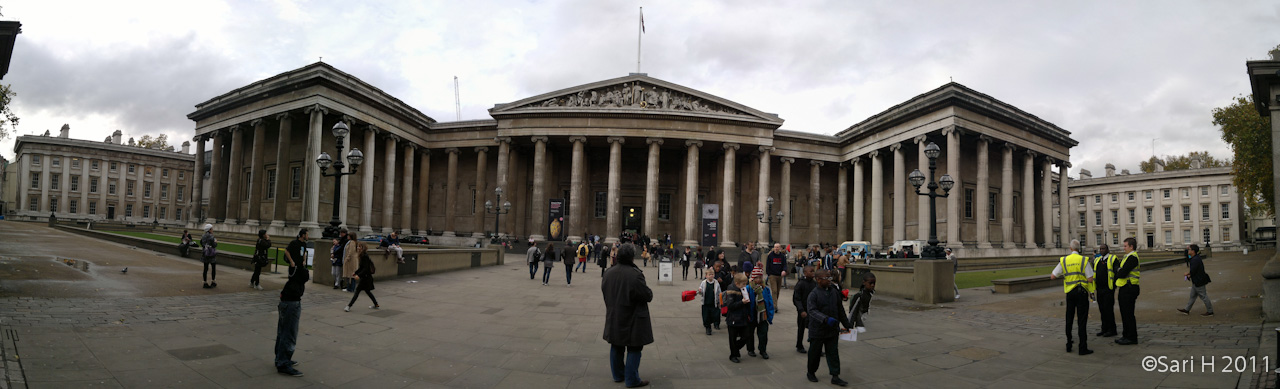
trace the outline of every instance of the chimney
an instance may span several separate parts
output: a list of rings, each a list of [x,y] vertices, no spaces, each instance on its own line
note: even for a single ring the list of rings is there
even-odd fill
[[[112,143],[118,145],[122,144],[121,143],[122,132],[119,130],[117,130],[113,132],[112,137]]]
[[[1109,163],[1105,165],[1105,171],[1106,169],[1105,177],[1110,177],[1115,176],[1115,167],[1113,164]]]
[[[1156,159],[1154,165],[1154,171],[1157,172],[1161,172],[1165,171],[1165,162],[1161,159]]]
[[[1195,158],[1193,157],[1190,162],[1190,165],[1191,169],[1201,169],[1203,166],[1203,161],[1199,158]]]
[[[1129,175],[1130,173],[1131,172],[1127,169],[1122,169],[1121,171],[1121,175]]]
[[[1079,173],[1079,175],[1081,180],[1090,179],[1092,178],[1092,175],[1090,171],[1086,169],[1081,169]]]
[[[65,139],[69,138],[69,128],[70,130],[69,124],[65,124],[61,127],[60,131],[59,138],[63,138]]]
[[[184,154],[190,154],[190,141],[184,141],[181,146],[182,146],[181,152]]]

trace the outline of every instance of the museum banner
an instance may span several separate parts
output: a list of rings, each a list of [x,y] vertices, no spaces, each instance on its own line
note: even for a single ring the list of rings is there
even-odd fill
[[[564,209],[565,203],[564,199],[549,199],[547,241],[564,241]]]
[[[718,243],[718,229],[719,209],[718,204],[704,204],[702,207],[702,235],[701,244],[704,246],[710,246],[715,247]]]

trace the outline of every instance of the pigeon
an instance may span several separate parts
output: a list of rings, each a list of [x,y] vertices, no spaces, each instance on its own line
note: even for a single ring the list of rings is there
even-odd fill
[[[127,267],[123,269],[122,272],[123,273],[127,273],[128,269]]]

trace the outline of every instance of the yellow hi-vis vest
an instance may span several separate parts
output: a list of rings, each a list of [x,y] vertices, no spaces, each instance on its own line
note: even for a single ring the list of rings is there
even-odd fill
[[[1116,288],[1131,284],[1134,285],[1139,285],[1140,272],[1139,271],[1140,264],[1138,255],[1135,251],[1127,254],[1117,267],[1118,268],[1123,268],[1130,258],[1131,258],[1138,263],[1128,275],[1127,277],[1115,280]]]
[[[1064,292],[1070,293],[1076,286],[1083,286],[1087,292],[1094,292],[1093,282],[1088,281],[1085,272],[1085,268],[1088,264],[1084,257],[1077,253],[1072,254],[1059,259],[1064,272]]]
[[[1094,266],[1095,272],[1095,277],[1099,272],[1096,266],[1098,264],[1104,264],[1106,273],[1108,275],[1107,280],[1107,287],[1110,291],[1115,289],[1115,277],[1114,264],[1116,257],[1114,254],[1106,254],[1108,255],[1092,259],[1096,262]]]

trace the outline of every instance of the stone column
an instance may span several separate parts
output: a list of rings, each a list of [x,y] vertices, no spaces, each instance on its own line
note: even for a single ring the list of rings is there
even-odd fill
[[[852,160],[854,170],[853,201],[853,241],[865,241],[864,228],[864,195],[865,189],[863,172],[864,168],[863,161],[863,157],[859,156]]]
[[[893,143],[889,148],[893,155],[894,168],[893,169],[893,211],[892,215],[893,219],[893,243],[905,239],[905,216],[906,198],[910,192],[907,188],[907,173],[905,170],[905,156],[902,150],[903,143]]]
[[[581,241],[586,229],[585,187],[585,170],[584,151],[586,136],[571,136],[569,140],[572,146],[571,180],[569,205],[570,215],[570,221],[565,226],[568,241]],[[646,220],[646,230],[649,224]],[[645,214],[648,215],[648,209]]]
[[[108,200],[108,189],[110,177],[109,174],[109,159],[103,158],[100,166],[99,177],[100,175],[98,192],[99,214],[103,215],[105,220],[107,202]],[[23,181],[21,193],[25,195],[26,191],[29,186],[29,182]],[[21,206],[24,211],[28,209],[29,204],[23,203]],[[196,172],[202,172],[202,169],[197,169]],[[202,206],[198,201],[196,206]],[[29,176],[29,173],[25,173],[24,176]],[[203,155],[202,151],[197,155]],[[202,220],[196,220],[196,222],[202,222]],[[202,173],[201,175],[201,181],[203,181]],[[193,210],[193,215],[196,213]]]
[[[874,249],[879,249],[885,247],[884,242],[884,211],[883,213],[884,203],[883,199],[884,193],[883,164],[880,150],[875,150],[870,153],[872,182],[871,191],[871,235],[869,240],[870,246]]]
[[[83,159],[81,162],[81,171],[79,183],[79,189],[81,196],[77,212],[78,214],[92,216],[92,215],[88,213],[89,195],[90,183],[89,171],[91,162],[87,159]],[[171,189],[176,190],[176,186]],[[169,195],[173,196],[173,192]]]
[[[169,187],[170,189],[168,195],[169,202],[168,207],[173,216],[168,216],[171,214],[162,215],[167,217],[172,221],[176,221],[178,213],[178,208],[179,204],[178,200],[179,186],[178,173],[182,169],[171,169],[169,180],[170,178]],[[87,185],[87,178],[81,180]],[[83,203],[87,204],[87,200]]]
[[[430,150],[422,146],[419,161],[418,194],[419,197],[417,210],[419,234],[425,235],[430,228],[428,221],[429,215],[430,173]]]
[[[221,130],[216,130],[208,134],[213,140],[211,155],[211,177],[212,181],[210,190],[209,217],[215,224],[225,218],[226,177],[224,173],[225,165],[223,160],[224,138]],[[125,177],[127,170],[127,164],[122,161],[119,166],[120,182],[118,186],[119,204],[117,214],[123,219],[125,204],[125,194],[127,189],[125,185]]]
[[[1023,173],[1023,185],[1022,196],[1024,235],[1024,247],[1029,249],[1038,247],[1035,241],[1035,224],[1034,203],[1035,199],[1034,192],[1034,161],[1037,153],[1031,150],[1027,150],[1024,156]]]
[[[647,161],[646,178],[645,206],[643,210],[644,224],[644,234],[656,238],[657,235],[654,229],[657,222],[657,203],[659,175],[659,167],[660,149],[664,141],[662,138],[647,138],[646,142],[649,148]]]
[[[701,245],[699,220],[700,212],[697,206],[697,196],[699,188],[699,154],[702,141],[694,140],[686,140],[687,153],[686,162],[685,203],[684,227],[685,239],[682,245],[686,246]]]
[[[989,145],[992,139],[985,135],[979,135],[977,145],[977,179],[974,202],[976,226],[977,247],[985,249],[994,247],[990,244],[989,228],[989,215],[990,211],[989,196]]]
[[[276,175],[273,217],[270,226],[278,228],[283,228],[288,217],[288,201],[291,197],[289,184],[291,179],[290,174],[291,170],[288,155],[290,148],[292,124],[292,116],[286,112],[275,116],[279,123],[277,148],[276,153]],[[202,186],[201,182],[197,181],[196,186]],[[197,166],[197,177],[201,174]],[[198,155],[203,153],[198,149]]]
[[[445,150],[448,155],[448,163],[446,187],[445,230],[442,235],[450,237],[456,236],[455,219],[457,204],[457,172],[458,156],[459,150],[456,148],[448,148]]]
[[[248,184],[250,189],[249,208],[245,224],[249,226],[260,226],[262,187],[265,183],[263,176],[264,169],[263,160],[266,126],[265,120],[261,119],[255,119],[251,123],[253,134],[251,158],[251,180]]]
[[[1068,175],[1071,164],[1067,161],[1059,161],[1060,170],[1059,177],[1059,195],[1060,241],[1064,247],[1069,247],[1070,237],[1070,218],[1068,194],[1069,194],[1068,185]],[[1139,217],[1145,208],[1141,206],[1142,202],[1138,201],[1138,207]],[[1142,220],[1136,220],[1142,225]],[[1141,196],[1139,192],[1136,196]],[[1145,238],[1143,242],[1145,245]]]
[[[1008,249],[1017,248],[1013,238],[1013,228],[1015,224],[1013,214],[1013,153],[1015,146],[1011,143],[1005,142],[1002,146],[1002,175],[1001,198],[1001,220],[1002,238],[1003,242],[1002,247]]]
[[[790,235],[793,217],[793,210],[790,206],[791,190],[791,169],[795,159],[788,157],[781,157],[780,186],[780,198],[778,198],[776,204],[779,210],[783,211],[783,216],[779,222],[779,242],[786,246],[791,245]]]
[[[849,238],[848,229],[848,177],[848,163],[843,162],[839,164],[837,187],[838,192],[837,211],[837,215],[838,219],[837,224],[838,234],[837,241],[842,241]]]
[[[69,213],[70,173],[71,157],[62,156],[62,162],[58,173],[60,177],[60,196],[58,200],[58,213],[66,214]]]
[[[126,220],[125,216],[125,211],[128,204],[127,191],[127,175],[128,164],[127,160],[122,160],[119,165],[119,173],[117,190],[118,200],[118,206],[117,213],[122,221]],[[225,199],[225,190],[212,190],[212,192],[221,194],[220,198]],[[42,210],[47,212],[47,196],[42,201]],[[45,184],[41,187],[47,188],[48,179],[47,174],[42,181]],[[215,155],[221,161],[221,153],[215,150]],[[225,210],[225,206],[218,208],[220,214]],[[225,175],[220,175],[221,181],[225,183]],[[225,188],[225,184],[220,186],[215,186],[215,188]],[[221,146],[220,142],[215,142],[215,146]],[[48,161],[45,161],[44,167],[48,167]],[[220,163],[214,167],[225,166]],[[140,212],[140,210],[134,210]]]
[[[734,240],[738,227],[735,201],[736,171],[736,152],[741,146],[736,143],[723,143],[722,146],[725,151],[723,176],[722,181],[722,198],[719,225],[720,247],[736,247]]]
[[[474,149],[477,154],[476,188],[474,201],[478,208],[473,217],[473,226],[474,230],[472,236],[476,238],[483,238],[485,229],[485,220],[487,212],[484,211],[482,205],[487,197],[488,190],[486,177],[487,167],[487,155],[488,147],[482,146]]]
[[[393,134],[387,134],[384,146],[384,159],[383,192],[382,209],[381,234],[390,234],[393,230],[394,216],[396,212],[395,195],[396,168],[397,158],[397,144],[400,138]]]
[[[609,244],[616,243],[621,232],[621,227],[619,217],[620,205],[619,203],[620,199],[619,195],[621,168],[621,146],[625,142],[625,138],[619,137],[608,137],[607,141],[610,145],[610,156],[608,182],[607,205],[606,219],[607,227],[607,236],[604,242]]]
[[[378,128],[373,125],[368,125],[364,135],[364,150],[362,150],[365,160],[361,168],[361,221],[359,225],[359,230],[361,234],[372,234],[373,217],[372,213],[376,170],[376,149]]]
[[[508,177],[510,169],[510,149],[511,137],[498,137],[494,139],[498,144],[498,148],[495,189],[500,188],[504,191],[504,195],[503,199],[496,199],[495,207],[501,207],[500,203],[514,199],[515,191],[511,190]],[[498,216],[506,221],[499,220],[500,227],[494,232],[502,236],[507,236],[503,231],[511,231],[510,222],[514,217],[514,213],[508,215]]]
[[[820,170],[824,163],[823,161],[811,160],[810,177],[810,220],[810,245],[815,245],[820,243],[821,214],[820,199]]]
[[[770,154],[774,147],[767,146],[759,146],[759,161],[758,168],[759,179],[757,208],[759,212],[765,213],[765,217],[773,217],[769,213],[769,208],[767,202],[769,196],[771,167],[771,158]],[[761,247],[765,247],[772,243],[767,240],[769,236],[769,224],[759,223],[757,230],[757,239]]]
[[[31,173],[30,168],[30,162],[32,158],[39,158],[29,154],[21,158],[20,167],[20,174],[18,178],[18,186],[17,190],[19,203],[17,208],[21,214],[30,214],[30,199],[29,190],[31,185],[30,178]],[[104,178],[101,184],[104,186],[100,189],[104,199],[106,194],[106,182]],[[107,166],[102,166],[100,171],[107,172]]]
[[[963,183],[960,166],[960,134],[957,127],[952,126],[942,130],[947,139],[946,145],[947,171],[955,182],[951,195],[947,197],[948,209],[946,248],[959,248],[963,247],[960,234],[962,198],[963,194]]]
[[[917,240],[929,240],[930,214],[928,198],[917,194],[914,196],[917,201],[917,207],[918,211],[917,215],[918,225]],[[928,136],[921,135],[914,138],[913,141],[916,145],[918,154],[917,159],[917,169],[921,171],[928,179],[928,159],[924,151],[928,143]]]
[[[320,172],[318,167],[311,158],[315,158],[321,152],[322,140],[323,115],[329,111],[325,108],[317,104],[306,109],[310,115],[307,150],[303,165],[307,173],[303,203],[303,209],[302,220],[300,224],[300,228],[319,229],[318,218]]]
[[[1044,247],[1049,248],[1053,247],[1052,232],[1052,175],[1051,167],[1054,161],[1052,158],[1046,157],[1041,165],[1042,169],[1042,182],[1041,199],[1042,213],[1041,217],[1042,221],[1042,237],[1044,241]],[[1126,213],[1123,217],[1127,217]],[[1126,219],[1121,221],[1128,221]]]
[[[546,232],[545,225],[547,212],[547,202],[545,194],[546,160],[546,144],[549,138],[545,136],[533,136],[531,139],[535,147],[533,164],[529,167],[533,170],[532,207],[532,215],[529,221],[529,238],[539,242],[544,241],[547,237],[541,233]],[[616,235],[613,240],[616,242]]]
[[[403,154],[405,158],[403,169],[401,204],[399,213],[401,218],[401,235],[409,235],[413,234],[412,225],[412,220],[414,215],[413,208],[414,171],[416,151],[416,145],[409,141],[405,141],[403,147]]]

